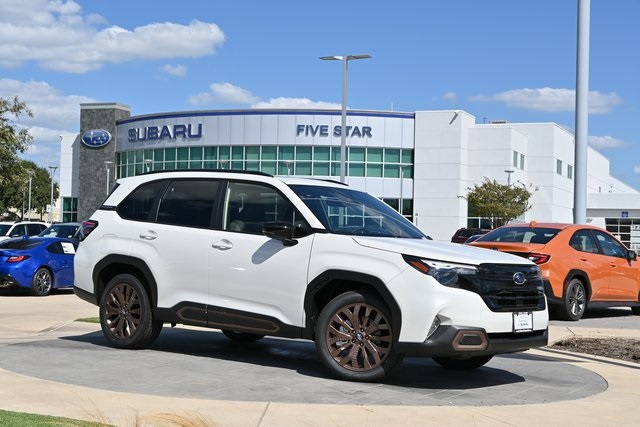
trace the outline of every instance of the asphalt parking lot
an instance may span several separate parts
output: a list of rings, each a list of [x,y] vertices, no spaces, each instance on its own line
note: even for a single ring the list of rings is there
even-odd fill
[[[86,389],[162,398],[196,399],[200,401],[236,403],[265,402],[288,405],[337,405],[345,407],[401,407],[408,408],[447,407],[474,408],[517,407],[578,402],[605,394],[610,386],[608,378],[582,364],[558,358],[555,352],[539,351],[497,356],[484,367],[470,372],[459,372],[443,369],[428,359],[407,358],[383,384],[349,383],[328,378],[311,342],[273,338],[267,338],[255,343],[237,343],[229,340],[216,330],[166,326],[157,341],[149,349],[134,351],[109,348],[97,324],[73,321],[79,318],[97,316],[97,309],[65,291],[42,299],[0,291],[0,369],[19,376]],[[587,329],[602,327],[633,331],[640,330],[640,318],[622,310],[592,313],[579,322]],[[559,329],[577,325],[572,322],[552,321],[552,327]]]

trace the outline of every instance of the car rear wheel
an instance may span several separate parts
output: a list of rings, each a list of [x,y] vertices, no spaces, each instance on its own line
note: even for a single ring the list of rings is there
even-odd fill
[[[470,370],[478,368],[484,365],[491,360],[494,356],[491,355],[487,356],[477,356],[464,358],[446,357],[434,357],[433,360],[440,365],[448,369],[459,370]]]
[[[587,295],[585,287],[583,283],[580,279],[574,278],[569,283],[566,289],[562,308],[559,312],[560,316],[565,320],[578,321],[584,314],[587,303]]]
[[[338,296],[329,302],[321,312],[316,325],[315,340],[317,350],[323,363],[333,375],[339,379],[361,381],[378,381],[384,378],[403,357],[394,351],[396,337],[391,322],[391,317],[385,304],[377,296],[365,291],[349,291]]]
[[[228,338],[234,341],[239,342],[254,342],[264,338],[264,335],[259,334],[247,333],[229,330],[222,330],[222,333]]]
[[[640,307],[631,307],[632,313],[635,315],[640,315]]]
[[[116,276],[107,284],[100,300],[100,321],[103,333],[112,346],[119,348],[136,349],[147,347],[154,341],[161,331],[163,323],[153,319],[150,301],[146,290],[140,281],[135,276],[128,274],[121,274]]]
[[[32,279],[31,288],[31,294],[34,296],[45,296],[49,295],[51,291],[53,278],[51,272],[46,268],[42,267],[37,270]]]

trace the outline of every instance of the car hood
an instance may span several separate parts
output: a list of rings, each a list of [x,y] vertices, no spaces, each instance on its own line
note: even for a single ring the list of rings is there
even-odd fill
[[[416,256],[418,257],[459,263],[476,265],[484,263],[516,264],[521,265],[534,263],[524,258],[502,252],[464,245],[452,243],[438,242],[431,240],[421,239],[388,238],[374,237],[354,237],[355,241],[362,246],[390,252]]]

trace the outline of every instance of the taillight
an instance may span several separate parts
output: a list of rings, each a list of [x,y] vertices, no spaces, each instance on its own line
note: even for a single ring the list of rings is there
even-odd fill
[[[527,255],[527,259],[528,259],[536,264],[540,264],[545,263],[550,260],[550,255],[537,253],[530,253]]]
[[[81,241],[85,239],[98,225],[98,221],[92,220],[87,220],[82,223],[80,236],[79,240]]]
[[[14,263],[23,261],[29,258],[31,256],[27,255],[20,255],[16,256],[11,256],[5,261],[9,263]]]

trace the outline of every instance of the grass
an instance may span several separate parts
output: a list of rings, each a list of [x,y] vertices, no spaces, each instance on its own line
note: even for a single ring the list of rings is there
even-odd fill
[[[94,323],[100,323],[100,321],[99,317],[90,317],[88,318],[80,318],[75,320],[79,322]]]
[[[104,427],[108,426],[107,424],[78,420],[67,418],[26,413],[0,410],[0,425],[4,427],[23,427],[27,426],[32,427],[55,427],[59,426],[70,427]]]

